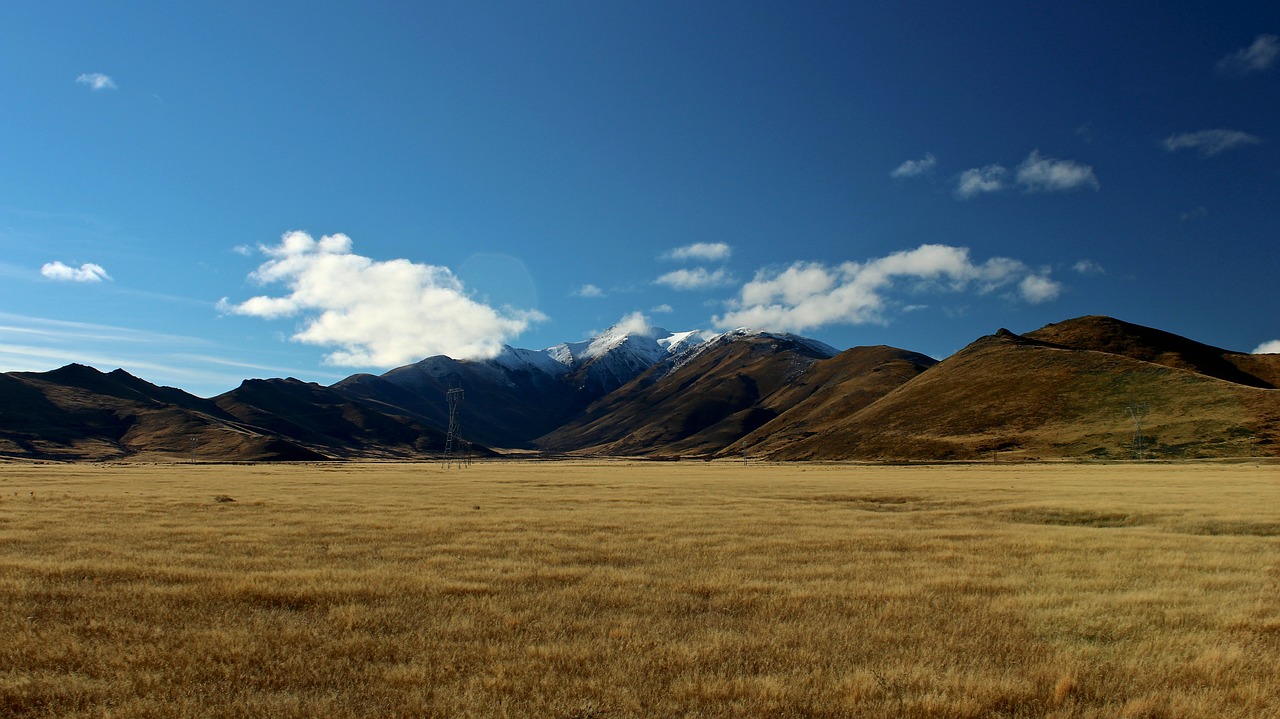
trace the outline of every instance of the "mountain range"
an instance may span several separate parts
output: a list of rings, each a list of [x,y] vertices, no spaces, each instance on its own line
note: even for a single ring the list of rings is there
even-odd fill
[[[1252,355],[1213,347],[1173,334],[1100,315],[1058,322],[1021,335],[1001,328],[940,362],[916,352],[883,345],[840,350],[801,336],[746,330],[715,334],[617,327],[589,340],[538,350],[507,348],[490,360],[433,357],[378,375],[359,373],[327,387],[294,379],[250,379],[226,393],[207,399],[147,382],[119,369],[107,373],[77,363],[47,372],[0,373],[0,459],[87,461],[230,461],[407,460],[440,457],[449,423],[448,390],[463,390],[457,416],[460,437],[474,455],[901,461],[1008,459],[1092,459],[1280,456],[1280,355]]]

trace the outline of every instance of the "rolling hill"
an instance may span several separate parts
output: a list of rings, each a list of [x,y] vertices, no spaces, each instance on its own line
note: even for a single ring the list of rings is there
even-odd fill
[[[858,347],[841,352],[804,337],[743,330],[714,335],[614,328],[590,340],[535,351],[507,348],[494,359],[462,361],[437,356],[378,375],[358,374],[327,387],[294,379],[251,379],[210,400],[146,382],[121,370],[103,372],[77,363],[44,373],[0,373],[0,458],[68,460],[249,461],[364,459],[420,459],[440,456],[447,422],[446,390],[463,388],[461,436],[486,454],[485,446],[557,454],[615,456],[895,461],[922,460],[1179,458],[1280,455],[1280,355],[1252,355],[1217,348],[1178,335],[1106,317],[1090,316],[1055,323],[1022,335],[1005,330],[979,339],[940,363],[916,352],[884,346]]]
[[[1223,456],[1275,455],[1280,416],[1280,390],[1256,386],[1280,364],[1280,356],[1241,356],[1151,329],[1093,316],[1063,323],[1023,336],[1004,330],[979,340],[858,411],[829,424],[824,431],[792,443],[767,447],[769,455],[780,459],[850,459],[871,460],[978,459],[1002,455],[1012,458],[1185,458]],[[1136,422],[1130,408],[1143,415],[1143,446],[1136,446]]]

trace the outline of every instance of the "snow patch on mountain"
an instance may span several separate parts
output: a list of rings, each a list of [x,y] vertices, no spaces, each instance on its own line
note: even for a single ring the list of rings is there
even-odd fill
[[[748,328],[739,328],[708,337],[703,341],[673,356],[667,371],[672,371],[683,366],[703,353],[717,347],[745,338],[763,338],[773,340],[777,343],[798,345],[822,358],[830,358],[840,353],[836,349],[822,342],[790,333],[778,333]]]
[[[561,361],[548,350],[533,350],[504,346],[501,352],[494,358],[488,361],[506,370],[513,372],[527,371],[544,373],[557,378],[568,372],[569,366]]]
[[[558,381],[576,373],[575,383],[606,392],[624,384],[652,367],[662,364],[664,373],[676,369],[711,348],[746,337],[763,337],[807,348],[813,355],[830,358],[839,352],[824,343],[795,335],[772,333],[744,328],[718,334],[699,330],[672,332],[632,318],[624,318],[623,322],[587,340],[559,344],[541,351],[504,346],[495,358],[483,360],[453,360],[443,356],[428,358],[412,366],[418,373],[440,379],[456,375],[463,366],[506,385],[514,386],[516,376],[541,377]],[[390,375],[398,375],[406,381],[411,376],[394,370]]]

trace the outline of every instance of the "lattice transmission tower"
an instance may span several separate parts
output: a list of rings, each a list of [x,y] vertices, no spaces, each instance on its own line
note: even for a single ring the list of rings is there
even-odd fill
[[[454,456],[459,444],[463,444],[460,439],[459,428],[458,410],[464,396],[464,391],[460,388],[454,387],[445,392],[448,405],[448,429],[445,443],[444,456],[444,467],[448,467],[458,458]]]
[[[1144,421],[1149,411],[1149,405],[1146,403],[1130,403],[1128,406],[1128,413],[1134,422],[1135,427],[1133,440],[1134,458],[1138,460],[1144,459],[1144,437],[1142,429]]]

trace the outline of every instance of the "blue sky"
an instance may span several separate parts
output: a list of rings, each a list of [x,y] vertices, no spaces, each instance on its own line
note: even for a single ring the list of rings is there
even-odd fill
[[[1020,332],[1083,314],[1107,314],[1245,352],[1280,339],[1280,249],[1280,6],[1257,3],[675,3],[70,3],[5,3],[0,25],[0,370],[47,370],[75,360],[212,396],[250,377],[292,376],[328,384],[357,371],[379,372],[435,353],[480,357],[504,343],[533,349],[578,340],[628,317],[677,331],[749,325],[812,336],[840,348],[885,343],[942,357],[1003,326]]]

